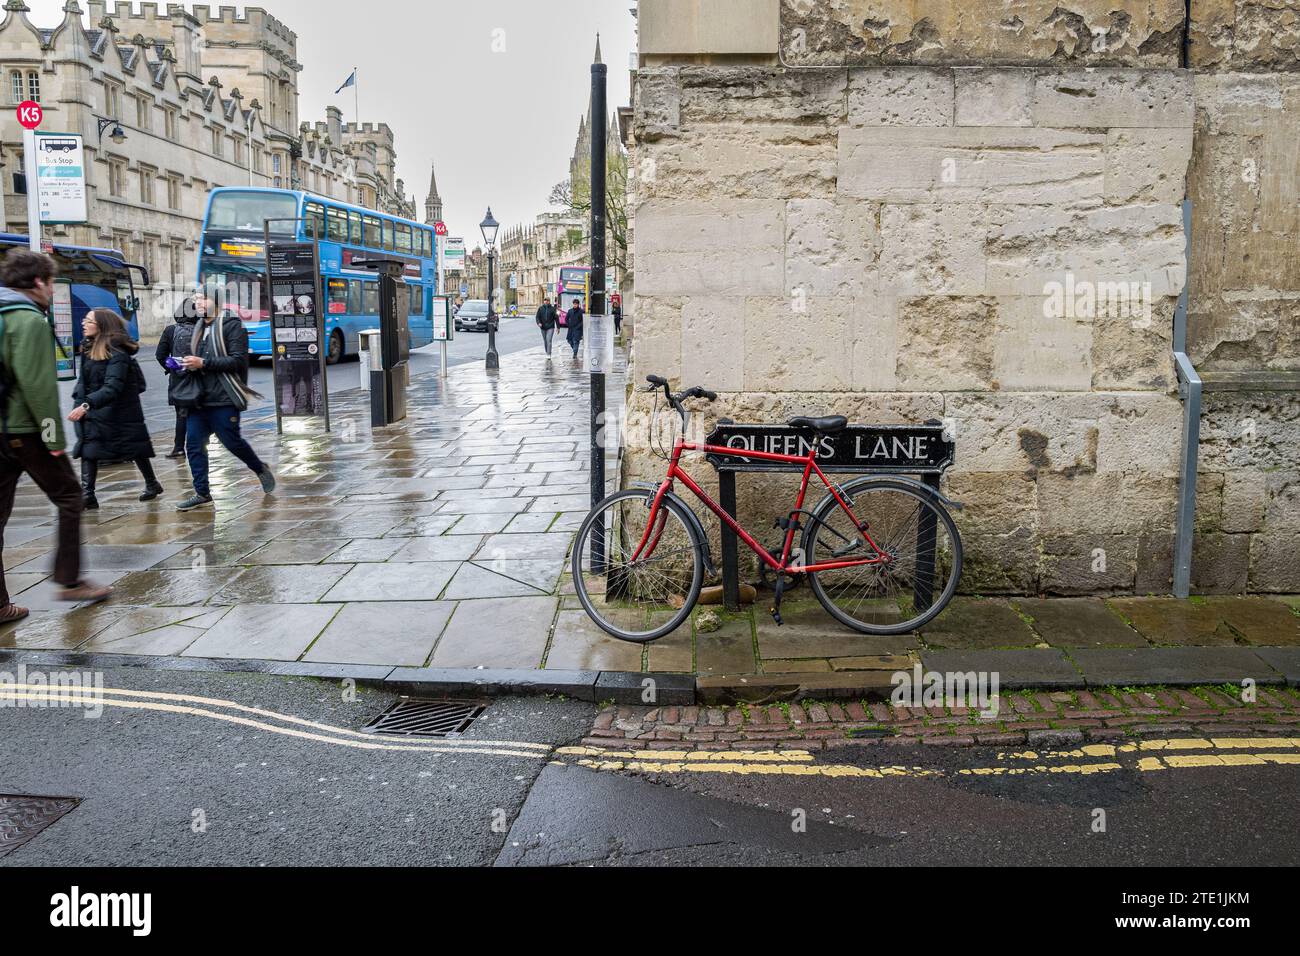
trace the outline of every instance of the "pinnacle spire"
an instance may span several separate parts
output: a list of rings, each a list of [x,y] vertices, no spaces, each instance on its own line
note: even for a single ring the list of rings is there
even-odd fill
[[[594,63],[599,64],[603,63],[600,40],[600,34],[597,33],[595,54]]]

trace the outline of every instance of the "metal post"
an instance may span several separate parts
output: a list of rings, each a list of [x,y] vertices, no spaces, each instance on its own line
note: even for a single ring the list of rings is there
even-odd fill
[[[933,606],[934,579],[937,562],[937,515],[933,510],[923,507],[918,521],[917,542],[917,565],[913,599],[917,612],[923,612]],[[940,492],[942,486],[940,477],[936,475],[928,475],[923,478],[925,484],[936,492]]]
[[[489,305],[488,322],[488,350],[486,360],[486,367],[488,371],[499,370],[499,355],[496,345],[496,325],[498,320],[495,308],[495,249],[491,247],[488,251],[488,287],[487,292]]]
[[[1183,600],[1190,597],[1196,513],[1196,486],[1199,467],[1199,449],[1203,383],[1186,351],[1192,247],[1192,202],[1186,199],[1183,206],[1188,273],[1175,313],[1173,342],[1175,363],[1184,404],[1180,474],[1180,491],[1178,504],[1173,566],[1173,594]]]
[[[40,252],[42,248],[41,237],[39,186],[36,152],[36,131],[25,129],[23,133],[24,157],[24,170],[26,179],[28,228],[29,232],[29,248],[34,252]]]
[[[723,583],[724,587],[724,603],[727,611],[740,611],[740,587],[738,561],[738,537],[728,526],[723,525],[721,534]],[[720,504],[726,513],[735,519],[737,514],[736,472],[723,468],[719,473]]]
[[[591,91],[590,110],[592,119],[591,140],[591,277],[588,289],[591,315],[605,316],[606,214],[607,66],[598,62],[591,66]],[[602,430],[606,425],[606,377],[602,362],[592,371],[590,387],[591,437],[590,477],[592,506],[597,506],[606,496],[606,458]],[[592,531],[594,568],[605,565],[603,519],[598,519]],[[588,336],[588,349],[592,349],[592,339]]]

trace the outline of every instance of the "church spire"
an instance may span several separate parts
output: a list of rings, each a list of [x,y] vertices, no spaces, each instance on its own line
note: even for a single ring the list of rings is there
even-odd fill
[[[432,225],[443,220],[443,204],[439,194],[436,179],[436,169],[431,168],[431,178],[429,194],[426,200],[426,224]]]

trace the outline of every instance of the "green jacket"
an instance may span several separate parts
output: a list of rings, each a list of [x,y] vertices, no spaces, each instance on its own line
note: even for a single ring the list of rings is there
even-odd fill
[[[0,355],[10,387],[7,408],[3,410],[5,431],[9,434],[40,435],[50,452],[64,451],[66,447],[55,359],[55,341],[47,318],[37,305],[20,292],[0,288]]]

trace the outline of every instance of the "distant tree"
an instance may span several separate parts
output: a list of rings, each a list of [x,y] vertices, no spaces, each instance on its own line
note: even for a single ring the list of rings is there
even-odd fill
[[[628,162],[626,153],[620,151],[609,156],[607,161],[606,182],[607,246],[608,265],[626,273],[628,266],[628,207],[627,198]],[[576,177],[557,184],[551,192],[550,204],[573,214],[590,217],[591,208],[590,159],[583,159],[576,170]],[[583,241],[589,241],[590,235],[584,232]]]

